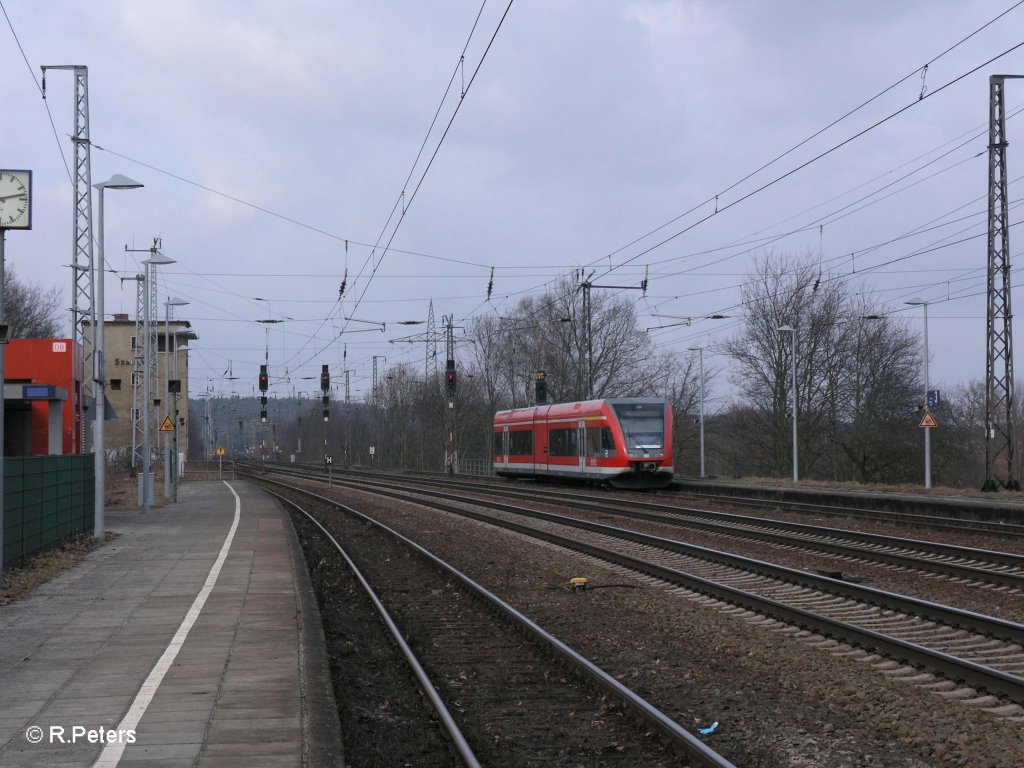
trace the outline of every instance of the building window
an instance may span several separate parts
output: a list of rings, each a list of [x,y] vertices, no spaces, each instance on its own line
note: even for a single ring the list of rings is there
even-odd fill
[[[110,388],[113,390],[120,391],[122,388],[122,379],[110,379]]]

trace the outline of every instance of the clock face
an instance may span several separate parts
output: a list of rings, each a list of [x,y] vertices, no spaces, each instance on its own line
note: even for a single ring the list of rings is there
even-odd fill
[[[31,229],[31,171],[23,170],[12,170],[0,169],[0,229]]]

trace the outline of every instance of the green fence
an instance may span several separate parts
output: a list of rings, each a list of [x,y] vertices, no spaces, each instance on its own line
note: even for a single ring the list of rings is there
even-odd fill
[[[33,457],[4,457],[3,568],[15,565],[77,533],[93,530],[95,509],[94,458],[92,454]]]

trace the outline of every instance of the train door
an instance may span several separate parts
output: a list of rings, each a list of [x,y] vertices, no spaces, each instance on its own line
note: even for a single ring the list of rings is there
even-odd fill
[[[546,416],[542,418],[538,415],[533,424],[533,433],[534,471],[543,472],[547,472],[549,465],[549,431]],[[537,408],[538,414],[541,409]]]
[[[578,458],[578,470],[581,476],[586,474],[586,421],[581,418],[578,422],[577,438]]]
[[[507,425],[503,425],[501,433],[498,434],[497,447],[500,451],[501,459],[499,465],[502,469],[507,469],[509,465],[509,429]]]

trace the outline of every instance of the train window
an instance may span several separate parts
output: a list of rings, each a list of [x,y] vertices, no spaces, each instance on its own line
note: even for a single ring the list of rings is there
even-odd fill
[[[503,432],[494,432],[493,452],[495,456],[504,454],[504,450],[502,438]]]
[[[616,452],[612,430],[608,427],[588,427],[586,431],[587,449],[587,457],[603,457],[610,458],[616,456]]]
[[[566,429],[552,429],[549,433],[549,455],[554,456],[578,456],[579,452],[578,437],[577,438],[578,431],[576,427]]]
[[[664,447],[665,433],[664,408],[659,404],[617,404],[613,405],[615,412],[618,417],[628,452],[638,451],[659,450]]]
[[[533,431],[509,431],[509,455],[518,456],[527,456],[533,454]]]

